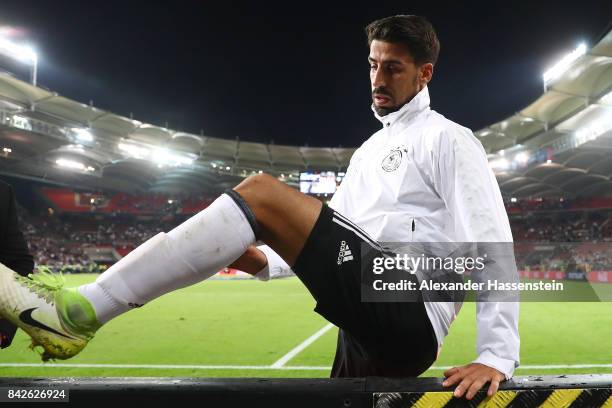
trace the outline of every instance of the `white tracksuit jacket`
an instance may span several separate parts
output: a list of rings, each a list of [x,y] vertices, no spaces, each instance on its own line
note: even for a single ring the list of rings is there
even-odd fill
[[[471,131],[449,120],[431,109],[428,90],[426,86],[407,104],[397,111],[382,117],[375,114],[384,126],[361,145],[352,157],[344,179],[328,205],[358,225],[377,241],[398,242],[513,242],[508,219],[496,179],[488,164],[485,151]],[[509,379],[519,363],[518,302],[482,302],[477,304],[477,362],[498,369]],[[462,303],[440,302],[425,302],[426,310],[431,321],[440,347],[454,318],[461,308]],[[256,276],[265,280],[290,268],[269,246],[260,247],[268,259],[268,266]]]

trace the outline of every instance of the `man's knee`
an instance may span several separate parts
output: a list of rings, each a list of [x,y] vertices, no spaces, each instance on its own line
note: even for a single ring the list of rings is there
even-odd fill
[[[287,186],[283,183],[273,176],[265,173],[257,173],[259,174],[252,175],[248,177],[235,187],[234,190],[242,194],[247,194],[259,196],[266,196],[271,193],[277,192]]]
[[[268,202],[272,202],[279,199],[278,195],[281,194],[282,188],[285,187],[283,183],[271,175],[264,173],[259,173],[248,177],[235,187],[234,190],[239,193],[250,206],[255,207],[265,207]]]
[[[237,191],[248,189],[256,189],[269,188],[281,182],[274,177],[266,173],[260,173],[246,177],[240,184],[235,187],[236,192]]]

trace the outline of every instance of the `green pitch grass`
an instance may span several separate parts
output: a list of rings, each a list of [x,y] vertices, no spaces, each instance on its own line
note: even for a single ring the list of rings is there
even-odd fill
[[[166,295],[143,308],[129,312],[104,326],[85,350],[73,359],[56,363],[75,364],[79,367],[60,367],[49,363],[39,367],[40,357],[28,348],[29,338],[20,332],[11,347],[0,351],[0,376],[86,376],[271,377],[328,377],[329,369],[275,369],[267,368],[328,323],[313,311],[314,302],[307,291],[296,278],[266,282],[250,280],[238,281],[210,281]],[[612,303],[522,303],[520,318],[522,365],[583,365],[612,364]],[[475,358],[475,303],[466,303],[453,325],[435,367],[466,364]],[[334,327],[287,362],[286,367],[330,367],[333,358],[337,331]],[[517,369],[516,375],[599,373],[612,373],[612,367],[562,368]],[[73,275],[67,277],[70,287],[95,279],[94,275]],[[431,369],[423,376],[442,376],[441,369]],[[109,365],[127,365],[121,368],[89,367],[82,365]],[[145,368],[131,366],[154,365],[161,367]],[[262,369],[245,368],[241,366],[255,366]],[[183,366],[216,366],[211,368]]]

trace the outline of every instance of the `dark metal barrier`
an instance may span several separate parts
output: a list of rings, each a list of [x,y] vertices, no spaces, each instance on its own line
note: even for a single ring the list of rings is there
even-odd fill
[[[327,407],[348,408],[372,407],[376,408],[405,407],[612,407],[612,374],[596,375],[550,376],[518,377],[502,384],[498,393],[493,398],[486,398],[486,388],[480,391],[472,401],[452,398],[452,391],[441,386],[442,378],[393,379],[372,377],[355,379],[235,379],[179,378],[0,378],[0,405],[4,406],[9,401],[24,401],[28,396],[33,398],[37,396],[53,397],[48,391],[65,391],[63,401],[81,405],[153,403],[160,404],[171,404],[173,408],[189,404],[199,407],[227,407],[234,406],[257,407],[306,407],[323,408]],[[12,399],[6,399],[12,389]],[[60,404],[62,399],[54,399]]]

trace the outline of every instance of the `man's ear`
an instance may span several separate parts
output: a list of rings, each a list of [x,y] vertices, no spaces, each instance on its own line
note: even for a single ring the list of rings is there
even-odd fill
[[[422,86],[426,85],[431,81],[433,74],[433,64],[431,63],[424,63],[419,69],[419,80]]]

